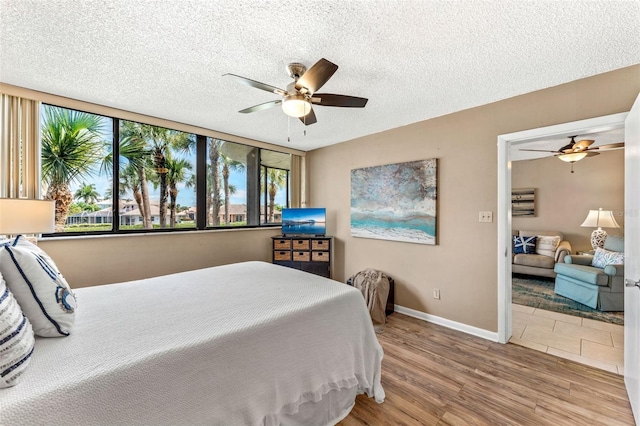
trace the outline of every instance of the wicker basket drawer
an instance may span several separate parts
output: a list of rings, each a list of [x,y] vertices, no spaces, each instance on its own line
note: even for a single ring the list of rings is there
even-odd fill
[[[312,240],[312,250],[325,250],[325,251],[329,250],[329,240]]]
[[[287,239],[282,239],[278,240],[274,240],[274,249],[277,250],[287,250],[291,249],[291,240]]]
[[[329,252],[321,251],[315,251],[313,252],[312,253],[312,261],[323,262],[329,262]]]
[[[310,261],[310,252],[308,251],[304,251],[298,252],[294,251],[293,254],[293,260],[296,261]]]
[[[310,246],[309,244],[310,240],[306,239],[302,240],[293,240],[293,250],[309,250]]]
[[[275,251],[273,252],[274,260],[279,261],[290,261],[291,259],[291,251]]]

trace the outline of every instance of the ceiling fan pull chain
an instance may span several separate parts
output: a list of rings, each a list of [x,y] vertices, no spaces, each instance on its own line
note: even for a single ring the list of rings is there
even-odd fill
[[[287,135],[288,133],[288,142],[290,142],[290,118],[291,117],[287,116],[288,131]]]

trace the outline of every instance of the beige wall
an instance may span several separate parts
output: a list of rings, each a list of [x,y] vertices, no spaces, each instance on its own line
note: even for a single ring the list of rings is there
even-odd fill
[[[640,89],[640,66],[634,66],[437,118],[394,129],[310,152],[307,157],[309,173],[309,205],[327,207],[328,230],[336,237],[334,278],[344,280],[357,271],[370,267],[383,270],[396,279],[396,304],[490,331],[497,331],[497,223],[478,223],[478,211],[497,211],[497,135],[628,111]],[[438,245],[433,246],[350,237],[350,169],[428,158],[438,158],[439,175],[438,192]],[[434,288],[441,289],[441,300],[435,300],[432,296]]]
[[[591,250],[590,236],[594,228],[583,228],[579,226],[587,216],[588,211],[601,207],[606,210],[612,210],[621,229],[604,229],[610,234],[623,236],[624,220],[624,149],[600,153],[600,155],[584,159],[574,164],[574,173],[570,172],[571,166],[553,157],[526,161],[520,161],[512,163],[512,188],[536,188],[536,217],[513,218],[512,224],[514,230],[557,230],[563,232],[566,238],[571,244],[573,250]]]
[[[190,232],[178,232],[94,237],[58,238],[39,241],[38,245],[52,257],[72,288],[76,288],[145,278],[183,271],[244,261],[254,260],[271,261],[271,236],[280,234],[280,228]]]

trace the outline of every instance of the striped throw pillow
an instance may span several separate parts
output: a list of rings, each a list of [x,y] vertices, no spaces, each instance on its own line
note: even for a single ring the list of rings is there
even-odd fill
[[[542,236],[538,235],[536,242],[536,254],[545,255],[545,256],[554,257],[557,249],[562,239],[558,236]]]
[[[73,292],[53,261],[44,251],[21,236],[17,236],[12,242],[0,245],[0,272],[4,277],[7,285],[32,325],[35,336],[48,337],[68,336],[74,322],[76,301]]]
[[[20,307],[7,286],[0,273],[0,388],[4,388],[16,385],[19,381],[20,377],[26,369],[30,361],[34,348],[34,334],[30,322],[23,314]]]

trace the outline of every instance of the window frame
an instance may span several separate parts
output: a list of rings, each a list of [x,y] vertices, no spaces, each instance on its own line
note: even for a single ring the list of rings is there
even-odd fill
[[[262,223],[258,219],[258,224],[229,226],[225,225],[213,226],[207,224],[206,198],[207,194],[206,182],[207,158],[207,138],[212,136],[199,132],[193,132],[169,126],[172,122],[161,124],[152,124],[138,119],[124,118],[102,112],[96,112],[74,106],[60,105],[46,101],[42,101],[39,113],[39,118],[44,107],[58,107],[101,116],[111,120],[113,138],[111,149],[113,154],[112,175],[111,180],[112,202],[111,208],[112,214],[112,229],[100,231],[72,231],[42,234],[41,238],[89,237],[94,236],[144,234],[174,232],[181,232],[260,229],[281,227],[281,223]],[[195,158],[196,190],[195,205],[196,209],[195,222],[195,227],[189,228],[121,229],[119,220],[115,220],[115,216],[120,217],[118,209],[120,202],[119,184],[120,164],[120,124],[122,120],[132,121],[151,126],[162,127],[172,130],[193,134],[196,141]],[[292,156],[292,152],[279,151],[276,146],[260,147],[216,136],[217,139],[258,149],[259,154],[264,149]],[[287,169],[280,169],[286,171],[287,175],[286,192],[287,208],[291,203],[291,167]],[[264,166],[258,162],[257,178],[258,189],[260,186],[260,168]],[[259,196],[257,202],[258,211],[261,208]],[[248,206],[251,201],[248,195],[246,201]],[[38,150],[38,157],[41,157],[41,150]],[[265,218],[267,213],[265,205]],[[43,124],[39,121],[39,127]],[[205,206],[203,209],[198,206]]]

